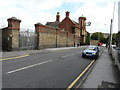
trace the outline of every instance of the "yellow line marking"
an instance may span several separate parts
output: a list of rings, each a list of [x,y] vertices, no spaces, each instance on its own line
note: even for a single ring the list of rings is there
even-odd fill
[[[20,58],[29,56],[31,55],[27,54],[26,55],[14,57],[10,58],[0,59],[0,61],[7,60]]]
[[[75,84],[83,75],[90,67],[95,61],[94,59],[85,69],[76,79],[72,82],[66,90],[70,90]]]

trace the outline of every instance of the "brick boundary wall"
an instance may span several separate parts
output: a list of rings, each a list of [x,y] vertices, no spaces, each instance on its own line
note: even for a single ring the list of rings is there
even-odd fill
[[[74,38],[74,35],[69,33],[69,32],[62,31],[61,29],[51,27],[43,25],[39,23],[38,23],[36,24],[35,25],[35,29],[37,36],[37,49],[48,48],[63,47],[74,46],[74,42],[76,41],[80,41],[78,40],[74,40],[79,38]]]
[[[63,31],[59,28],[56,28],[43,25],[41,23],[37,23],[36,25],[35,23],[35,32],[37,35],[36,40],[37,38],[36,42],[37,40],[36,45],[36,49],[40,50],[38,49],[50,48],[65,47],[71,46],[75,46],[75,44],[80,42],[80,38],[75,35],[65,31]],[[21,48],[19,46],[20,42],[19,38],[20,32],[20,26],[21,20],[20,20],[15,17],[10,17],[12,18],[7,19],[8,23],[8,27],[2,29],[2,48],[4,48],[4,49],[9,51],[18,50]]]

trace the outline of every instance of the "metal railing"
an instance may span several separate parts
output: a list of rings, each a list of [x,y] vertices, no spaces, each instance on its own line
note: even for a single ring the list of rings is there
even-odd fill
[[[112,47],[112,56],[115,60],[115,64],[118,68],[120,71],[120,47]]]
[[[25,31],[21,31],[20,34],[20,45],[19,43],[20,49],[25,49],[26,51],[26,49],[30,50],[31,49],[35,49],[36,47],[36,36],[35,32],[31,32],[29,30]]]

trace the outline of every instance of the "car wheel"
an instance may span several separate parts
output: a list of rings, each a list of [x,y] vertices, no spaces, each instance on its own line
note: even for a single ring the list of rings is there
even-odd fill
[[[93,59],[97,60],[98,56],[97,56]]]
[[[97,57],[94,59],[97,60]]]
[[[86,56],[82,55],[82,59],[83,58]]]
[[[98,59],[99,55],[99,53],[97,56]]]

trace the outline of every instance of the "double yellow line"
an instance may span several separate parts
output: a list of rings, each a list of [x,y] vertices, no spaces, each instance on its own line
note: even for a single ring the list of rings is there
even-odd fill
[[[84,70],[74,81],[70,84],[66,90],[70,90],[76,83],[83,75],[90,67],[95,61],[94,59]]]
[[[14,57],[1,59],[0,60],[1,61],[13,59],[21,58],[26,57],[31,55],[27,54],[25,55]]]

